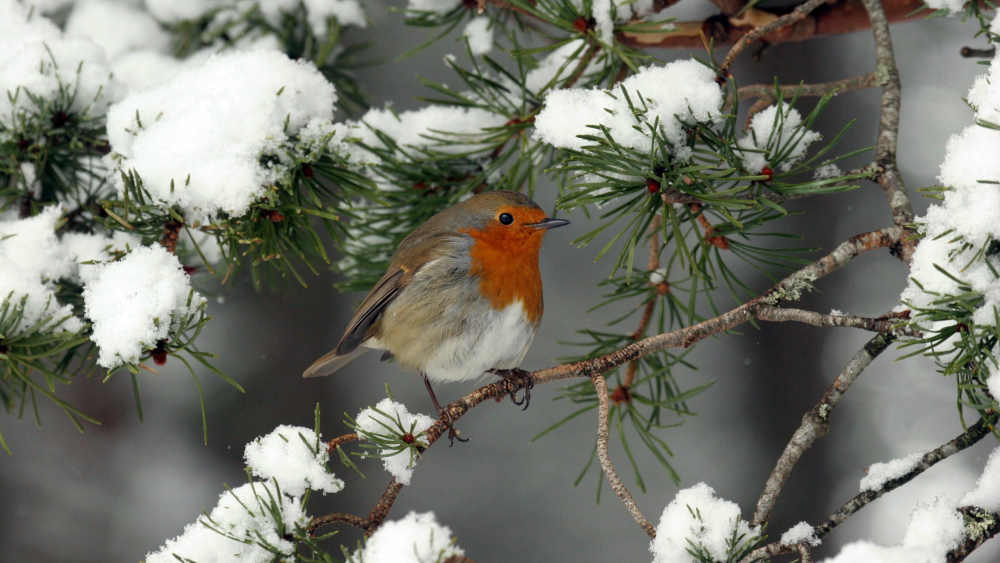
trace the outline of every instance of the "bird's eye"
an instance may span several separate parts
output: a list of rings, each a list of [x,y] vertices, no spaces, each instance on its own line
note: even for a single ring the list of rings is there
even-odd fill
[[[503,213],[498,216],[498,220],[505,225],[510,225],[514,220],[513,216],[509,213]]]

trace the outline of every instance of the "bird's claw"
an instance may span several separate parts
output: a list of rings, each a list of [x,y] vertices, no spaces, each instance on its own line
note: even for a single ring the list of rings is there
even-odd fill
[[[469,441],[469,438],[465,438],[461,437],[460,432],[453,424],[453,422],[447,410],[442,410],[439,414],[442,420],[446,423],[448,430],[449,447],[453,447],[456,440],[463,443]]]
[[[530,404],[531,392],[534,386],[534,379],[530,372],[517,368],[510,369],[496,369],[490,370],[493,374],[497,375],[510,382],[514,385],[508,392],[511,399],[512,403],[518,406],[522,406],[522,410],[526,410]],[[523,389],[523,395],[519,401],[517,393],[519,389]]]

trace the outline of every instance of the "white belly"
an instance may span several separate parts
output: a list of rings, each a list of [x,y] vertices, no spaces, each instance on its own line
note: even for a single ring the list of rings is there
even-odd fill
[[[487,307],[488,313],[476,323],[467,323],[464,332],[448,339],[426,360],[422,370],[432,381],[455,382],[479,378],[489,369],[507,369],[519,366],[532,342],[537,327],[528,321],[521,301],[516,301],[499,311]]]

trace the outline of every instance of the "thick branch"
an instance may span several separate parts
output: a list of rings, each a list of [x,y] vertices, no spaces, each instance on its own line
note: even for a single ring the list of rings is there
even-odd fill
[[[855,354],[824,394],[820,401],[803,416],[801,425],[796,429],[767,480],[762,493],[757,503],[753,519],[753,525],[759,525],[767,521],[788,477],[803,454],[816,440],[828,432],[830,415],[846,391],[868,365],[892,343],[894,338],[891,334],[880,333],[868,341],[862,349]]]
[[[902,476],[886,481],[878,490],[866,490],[856,495],[830,516],[826,522],[816,528],[817,537],[823,537],[853,514],[874,500],[908,482],[939,462],[979,442],[982,438],[991,433],[991,428],[995,421],[995,417],[989,421],[981,419],[953,439],[937,448],[926,453],[915,467]]]
[[[651,539],[657,535],[655,529],[642,513],[628,489],[621,480],[616,471],[608,453],[609,431],[608,427],[609,403],[606,379],[600,374],[595,373],[590,376],[595,388],[598,401],[597,455],[603,472],[611,488],[622,501],[628,511],[636,522],[647,534]]]
[[[619,41],[637,48],[657,47],[672,48],[701,48],[710,41],[715,46],[732,44],[753,30],[753,26],[730,18],[715,16],[703,22],[679,22],[664,24],[665,29],[661,32],[643,30],[642,32],[622,32]],[[842,0],[837,2],[820,6],[807,16],[796,23],[765,35],[761,38],[769,44],[805,41],[816,37],[849,33],[867,29],[872,25],[860,0]],[[923,18],[935,13],[920,0],[886,0],[885,5],[885,14],[888,21],[894,23]]]
[[[894,223],[899,226],[905,226],[911,223],[914,217],[914,212],[897,165],[897,148],[900,111],[901,90],[899,72],[895,60],[888,20],[881,0],[862,0],[870,18],[875,43],[876,57],[876,73],[883,87],[882,91],[879,130],[876,148],[876,162],[879,167],[879,173],[876,178],[885,193],[888,200]],[[902,243],[902,259],[908,263],[913,252],[915,244],[908,236]]]

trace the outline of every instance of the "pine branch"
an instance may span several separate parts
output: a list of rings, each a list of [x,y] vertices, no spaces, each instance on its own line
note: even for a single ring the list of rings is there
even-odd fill
[[[789,84],[776,86],[772,84],[757,84],[740,87],[737,92],[737,98],[741,101],[752,98],[758,99],[748,110],[746,123],[748,127],[754,115],[778,101],[776,91],[783,97],[821,97],[830,94],[837,94],[862,89],[870,88],[878,85],[877,75],[873,71],[865,74],[829,82],[809,84]]]

